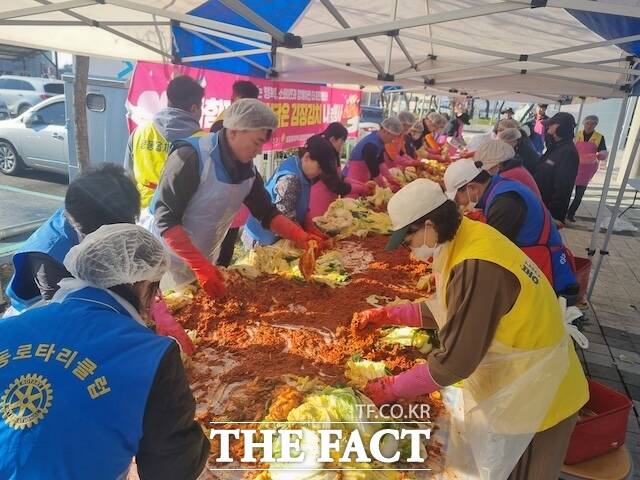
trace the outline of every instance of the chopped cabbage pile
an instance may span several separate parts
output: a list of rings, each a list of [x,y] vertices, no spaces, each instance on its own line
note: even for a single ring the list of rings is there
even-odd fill
[[[264,274],[273,274],[300,281],[305,281],[299,267],[299,260],[303,252],[296,248],[287,240],[280,240],[274,244],[267,246],[258,246],[230,267],[230,270],[235,271],[247,278],[254,279]],[[349,275],[342,262],[340,252],[333,250],[327,250],[316,261],[315,272],[311,275],[310,280],[333,287],[346,285],[349,281]]]
[[[346,238],[352,236],[363,237],[370,233],[382,234],[387,235],[391,233],[391,221],[386,213],[374,211],[366,206],[367,201],[347,198],[341,198],[334,201],[323,216],[314,218],[314,221],[319,228],[326,233],[339,239]]]

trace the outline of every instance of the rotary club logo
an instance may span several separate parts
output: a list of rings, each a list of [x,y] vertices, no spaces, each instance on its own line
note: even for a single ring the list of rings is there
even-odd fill
[[[12,428],[17,430],[20,429],[30,428],[43,419],[51,406],[53,395],[52,387],[46,378],[41,375],[35,374],[26,374],[17,378],[5,389],[4,393],[0,399],[0,412],[4,421]]]

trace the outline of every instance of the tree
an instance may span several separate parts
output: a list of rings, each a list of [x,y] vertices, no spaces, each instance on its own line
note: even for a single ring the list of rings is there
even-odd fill
[[[91,163],[90,158],[87,121],[86,106],[86,101],[89,65],[90,61],[89,57],[76,55],[74,59],[75,66],[74,89],[74,110],[75,138],[76,156],[80,173],[89,168]]]

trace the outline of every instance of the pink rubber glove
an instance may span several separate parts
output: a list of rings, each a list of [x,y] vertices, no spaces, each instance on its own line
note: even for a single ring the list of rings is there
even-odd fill
[[[389,376],[383,377],[369,381],[365,387],[364,392],[377,406],[393,403],[401,399],[412,400],[419,396],[431,393],[442,388],[433,378],[427,364],[419,364],[396,376]]]
[[[596,156],[598,160],[603,161],[607,159],[608,153],[607,151],[599,151],[601,152],[597,152]]]
[[[411,166],[416,167],[420,165],[422,161],[418,160],[417,160],[412,157],[408,155],[401,155],[403,156],[398,156],[395,163],[399,165],[404,168],[408,167],[406,166]]]
[[[366,196],[370,195],[375,188],[375,183],[372,189],[370,183],[371,182],[364,183],[349,179],[345,181],[351,185],[351,191],[350,193],[359,197],[362,196]]]
[[[380,164],[379,168],[380,170],[380,175],[386,179],[389,183],[392,189],[392,191],[395,187],[396,189],[400,189],[401,185],[400,184],[390,172],[388,167],[384,164]]]
[[[354,320],[358,328],[362,329],[369,325],[375,327],[380,327],[386,325],[420,327],[422,326],[422,318],[419,303],[407,303],[391,306],[365,310],[354,314]]]
[[[154,301],[151,307],[151,315],[156,325],[156,333],[159,335],[170,337],[176,340],[183,352],[191,357],[195,350],[195,346],[182,327],[170,313],[165,302],[162,298],[157,296]]]

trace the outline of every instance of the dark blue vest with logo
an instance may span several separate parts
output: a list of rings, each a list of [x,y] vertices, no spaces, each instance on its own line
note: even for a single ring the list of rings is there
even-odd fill
[[[380,153],[384,152],[384,143],[381,138],[378,132],[376,131],[370,133],[361,139],[356,145],[351,152],[348,160],[343,171],[343,176],[346,177],[348,173],[349,163],[357,161],[362,162],[364,161],[363,154],[364,147],[368,144],[371,143],[375,144],[380,152]]]
[[[305,176],[302,170],[299,157],[294,155],[284,160],[277,169],[266,184],[265,187],[274,203],[276,199],[276,194],[275,190],[278,182],[283,176],[294,175],[299,179],[301,188],[296,205],[296,222],[302,225],[309,208],[311,183]],[[269,230],[265,229],[261,224],[259,220],[252,216],[249,216],[245,228],[249,236],[263,245],[271,245],[279,238]]]
[[[89,287],[72,293],[61,303],[52,303],[0,322],[0,478],[7,480],[79,479],[114,480],[126,471],[138,450],[147,398],[159,364],[172,340],[158,336],[135,320],[107,291]]]
[[[7,297],[11,299],[11,305],[18,311],[22,311],[40,300],[41,296],[27,260],[28,253],[44,253],[62,264],[66,255],[71,248],[79,243],[77,233],[64,214],[64,209],[60,208],[23,243],[13,258],[14,274],[6,290]]]
[[[545,253],[550,256],[551,273],[553,280],[553,286],[556,293],[561,293],[568,287],[576,284],[576,278],[560,233],[545,206],[530,189],[518,182],[494,175],[483,196],[478,204],[478,208],[482,208],[485,216],[488,216],[491,205],[497,196],[510,192],[517,194],[524,202],[527,210],[526,217],[514,243],[524,250],[540,267],[544,272],[545,268],[534,257]]]

